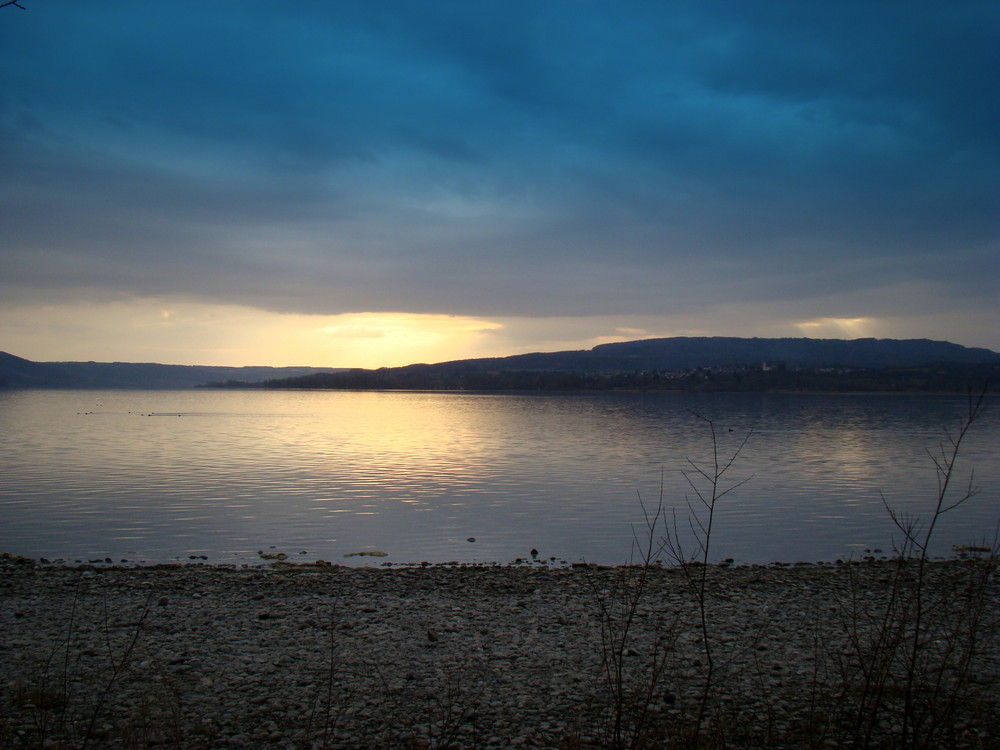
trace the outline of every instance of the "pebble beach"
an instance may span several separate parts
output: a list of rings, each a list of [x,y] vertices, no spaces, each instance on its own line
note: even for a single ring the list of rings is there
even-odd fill
[[[685,571],[675,568],[632,569],[585,566],[421,566],[391,569],[281,564],[257,568],[226,568],[203,565],[58,567],[9,556],[0,568],[0,676],[4,692],[0,742],[3,747],[338,748],[559,748],[606,747],[614,734],[615,696],[621,687],[629,722],[668,747],[667,738],[688,732],[703,689],[707,666],[697,600]],[[894,574],[891,562],[852,565],[724,566],[694,570],[703,577],[713,674],[708,729],[722,747],[846,747],[828,701],[842,693],[838,681],[851,657],[846,621],[880,601]],[[960,717],[948,731],[954,746],[999,747],[996,634],[983,630],[983,651],[969,678],[976,701],[975,720]],[[933,563],[932,577],[951,587],[979,562]],[[884,737],[871,745],[891,747],[900,730],[890,716],[877,727]],[[987,606],[994,625],[998,606],[995,580],[991,580]],[[639,695],[645,712],[637,720],[632,710]]]

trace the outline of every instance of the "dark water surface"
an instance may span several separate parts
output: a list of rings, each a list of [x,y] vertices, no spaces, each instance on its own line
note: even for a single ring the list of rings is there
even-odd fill
[[[965,398],[912,396],[617,394],[492,395],[455,393],[223,391],[0,391],[0,550],[34,557],[164,562],[201,554],[214,563],[260,562],[258,550],[287,553],[292,561],[324,560],[370,564],[459,561],[508,562],[538,549],[540,559],[621,563],[629,557],[633,525],[642,530],[641,498],[652,509],[660,496],[683,530],[689,526],[687,500],[697,501],[682,472],[689,459],[710,470],[712,433],[697,413],[715,421],[721,456],[730,454],[751,429],[750,440],[725,479],[749,481],[719,502],[710,558],[750,562],[831,560],[891,549],[895,534],[879,495],[901,512],[928,518],[938,486],[929,454],[957,427],[968,406]],[[995,402],[971,433],[958,467],[960,492],[974,467],[979,495],[944,518],[937,532],[936,554],[994,535],[1000,512],[1000,423]],[[389,556],[343,558],[346,553],[381,550]]]

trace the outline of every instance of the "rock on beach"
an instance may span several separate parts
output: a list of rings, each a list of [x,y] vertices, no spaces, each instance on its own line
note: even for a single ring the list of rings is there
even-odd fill
[[[621,663],[624,689],[643,684],[658,653],[666,665],[648,702],[647,724],[662,733],[685,724],[700,695],[705,671],[703,641],[689,581],[680,569],[593,568],[435,566],[391,569],[300,565],[237,570],[203,565],[135,567],[53,567],[7,561],[0,569],[0,673],[4,692],[0,744],[5,747],[72,747],[89,730],[93,747],[250,748],[390,747],[525,748],[606,747],[615,686],[609,679],[608,663]],[[712,706],[739,719],[746,746],[795,747],[810,730],[806,691],[836,690],[816,678],[832,680],[845,652],[844,603],[877,598],[893,574],[889,563],[850,566],[714,567],[705,570],[711,644],[719,669]],[[996,740],[996,700],[982,722],[955,736],[967,747],[987,747]],[[609,653],[608,638],[630,622],[629,638],[617,653]],[[996,679],[996,650],[985,658],[978,680]]]

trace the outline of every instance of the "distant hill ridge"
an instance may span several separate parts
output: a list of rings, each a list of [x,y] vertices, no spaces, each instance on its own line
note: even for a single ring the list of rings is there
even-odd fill
[[[677,337],[600,345],[589,350],[528,354],[326,374],[320,374],[255,384],[228,384],[233,387],[340,389],[507,391],[646,390],[758,392],[964,392],[1000,382],[1000,353],[929,340],[890,340],[748,339],[728,337]]]
[[[593,349],[593,353],[613,352],[615,356],[642,357],[671,357],[675,363],[683,360],[684,366],[710,366],[756,361],[763,358],[796,366],[905,366],[941,362],[977,362],[1000,361],[1000,354],[986,349],[965,347],[951,342],[922,339],[901,340],[866,338],[850,340],[837,339],[712,337],[656,339],[598,346]]]
[[[171,365],[153,363],[35,362],[0,351],[0,388],[135,389],[181,389],[192,388],[209,382],[231,380],[252,381],[296,377],[319,373],[337,373],[338,368],[300,367],[268,367],[264,366],[232,367]]]
[[[547,370],[609,372],[636,370],[671,370],[770,363],[796,367],[905,367],[936,363],[973,364],[1000,363],[1000,353],[983,348],[971,348],[949,342],[924,339],[853,339],[698,337],[673,337],[604,344],[591,349],[550,353],[534,353],[498,358],[487,358],[439,363],[430,367],[453,368],[457,367],[471,371],[486,370]]]
[[[924,339],[853,339],[698,337],[674,337],[605,344],[586,350],[522,354],[505,357],[462,360],[373,370],[301,367],[221,367],[150,364],[79,362],[38,363],[0,352],[0,387],[39,388],[186,388],[209,384],[250,385],[266,382],[273,387],[472,387],[474,376],[492,373],[563,373],[575,376],[597,373],[674,372],[704,368],[748,367],[819,368],[902,368],[932,365],[1000,365],[1000,353],[983,348],[971,348],[949,342]]]

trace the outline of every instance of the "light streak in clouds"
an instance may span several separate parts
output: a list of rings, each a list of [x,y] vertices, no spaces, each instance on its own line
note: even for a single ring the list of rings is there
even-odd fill
[[[811,338],[843,338],[852,339],[857,338],[878,337],[878,330],[884,326],[879,325],[879,321],[869,318],[862,317],[858,318],[826,318],[798,323],[794,325],[801,330],[803,336]]]

